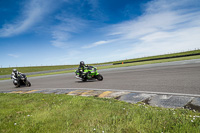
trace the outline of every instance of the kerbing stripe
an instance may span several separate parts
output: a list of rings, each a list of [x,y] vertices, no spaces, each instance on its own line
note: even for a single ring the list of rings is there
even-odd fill
[[[31,93],[36,91],[40,91],[38,90],[31,90],[23,93]]]
[[[104,92],[97,97],[103,98],[113,92],[111,91],[106,91]]]
[[[13,92],[8,92],[11,93],[24,93],[24,91],[11,91]]]
[[[94,91],[92,90],[88,90],[90,91],[87,91],[81,94],[82,95],[87,95],[91,93],[92,92]]]

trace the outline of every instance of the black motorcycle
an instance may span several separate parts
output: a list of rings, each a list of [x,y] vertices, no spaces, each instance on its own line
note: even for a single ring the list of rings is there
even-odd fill
[[[13,80],[13,84],[14,84],[16,88],[21,86],[22,85],[26,85],[24,86],[30,87],[31,85],[31,84],[27,79],[26,75],[24,74],[18,74],[17,78]]]

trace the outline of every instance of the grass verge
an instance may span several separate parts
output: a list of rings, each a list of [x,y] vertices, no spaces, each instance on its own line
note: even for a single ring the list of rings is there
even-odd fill
[[[70,70],[66,71],[62,71],[58,72],[46,73],[41,74],[29,75],[26,77],[35,77],[40,76],[53,75],[59,74],[68,73],[74,72],[74,70]],[[9,78],[0,78],[0,80],[7,80],[11,78]]]
[[[183,57],[178,58],[166,59],[157,60],[151,61],[138,62],[132,63],[122,64],[116,65],[106,66],[98,67],[99,69],[103,69],[114,68],[121,67],[134,66],[138,65],[153,64],[158,63],[171,62],[176,61],[187,60],[196,59],[200,59],[200,55],[195,56]]]
[[[152,56],[140,58],[131,59],[118,61],[114,61],[113,63],[119,63],[124,62],[124,63],[128,62],[139,61],[151,59],[166,58],[166,57],[169,58],[171,57],[172,59],[172,57],[183,56],[195,54],[200,54],[200,50],[194,50],[190,51],[183,52],[168,54],[162,55]]]
[[[102,99],[93,97],[89,97],[71,96],[62,94],[58,95],[54,94],[5,94],[1,93],[0,96],[0,133],[13,132],[20,132],[24,133],[35,132],[39,133],[40,132],[44,133],[45,132],[51,133],[60,132],[71,132],[94,132],[103,133],[111,132],[115,133],[144,132],[160,132],[178,132],[185,133],[187,132],[196,133],[200,131],[200,113],[189,110],[183,109],[169,109],[147,106],[149,105],[137,104],[131,104],[123,102],[118,101],[113,99]]]
[[[56,70],[61,69],[74,68],[79,66],[75,65],[61,65],[59,66],[45,66],[29,67],[14,67],[19,71],[25,73],[34,72],[43,71]],[[9,68],[0,68],[0,75],[6,75],[11,74],[13,67]]]

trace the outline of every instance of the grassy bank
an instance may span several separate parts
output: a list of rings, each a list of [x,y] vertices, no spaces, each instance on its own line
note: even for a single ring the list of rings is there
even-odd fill
[[[90,97],[69,96],[62,94],[58,95],[54,94],[0,94],[0,133],[13,132],[20,132],[24,133],[35,132],[40,132],[42,133],[47,132],[51,133],[60,132],[71,132],[92,132],[103,133],[134,132],[180,132],[182,133],[187,132],[196,133],[200,131],[200,113],[187,110],[183,109],[168,109],[153,107],[147,105],[139,104],[130,104],[112,99],[102,99]]]
[[[61,65],[59,66],[44,66],[30,67],[15,67],[18,71],[25,73],[33,72],[44,71],[55,70],[62,69],[73,68],[78,66],[76,65]],[[0,68],[0,75],[6,75],[11,74],[12,70],[13,69],[15,68],[13,67],[9,68]]]
[[[192,50],[194,51],[190,51],[175,53],[162,55],[152,56],[140,58],[131,59],[118,61],[114,61],[113,63],[118,63],[125,62],[123,63],[130,62],[139,61],[151,59],[164,58],[166,58],[167,56],[167,58],[179,56],[182,56],[196,54],[200,54],[200,50]]]
[[[178,61],[187,60],[196,59],[200,59],[200,55],[195,56],[183,57],[178,58],[166,59],[157,60],[151,61],[137,62],[133,63],[121,64],[108,66],[97,67],[100,69],[104,69],[113,68],[122,67],[135,66],[140,65],[151,64],[160,63],[169,62]]]

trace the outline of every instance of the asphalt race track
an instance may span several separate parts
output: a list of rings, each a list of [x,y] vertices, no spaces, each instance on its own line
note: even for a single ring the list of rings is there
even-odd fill
[[[83,82],[75,78],[74,73],[61,74],[57,75],[45,76],[28,78],[32,85],[31,87],[27,87],[15,88],[11,80],[0,81],[0,91],[6,91],[10,90],[10,91],[19,89],[26,90],[33,90],[35,89],[40,90],[45,89],[66,88],[70,89],[77,88],[82,89],[86,88],[95,89],[105,89],[124,90],[139,91],[152,92],[175,93],[200,95],[200,59],[196,59],[196,60],[172,62],[147,65],[126,67],[102,70],[98,71],[103,75],[104,79],[103,81],[93,81]]]

